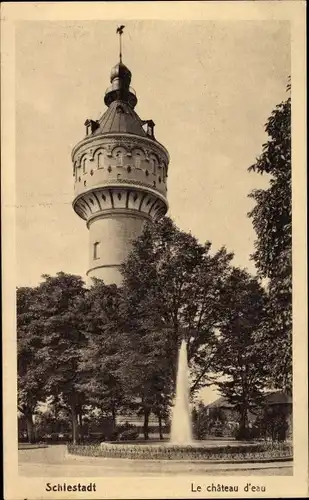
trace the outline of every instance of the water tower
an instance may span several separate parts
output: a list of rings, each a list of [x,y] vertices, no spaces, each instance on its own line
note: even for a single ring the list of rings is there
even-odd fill
[[[86,135],[73,149],[72,154],[75,196],[73,202],[74,211],[84,220],[89,231],[89,264],[87,274],[89,279],[94,277],[102,279],[108,284],[121,282],[120,265],[126,260],[133,241],[140,235],[145,221],[156,221],[167,213],[167,178],[169,158],[168,151],[155,138],[154,129],[155,125],[152,120],[142,120],[135,111],[137,103],[136,93],[130,86],[132,76],[130,70],[122,63],[121,45],[122,26],[117,29],[120,42],[120,61],[112,68],[110,78],[111,86],[106,90],[104,100],[107,109],[98,120],[87,119],[85,123]]]

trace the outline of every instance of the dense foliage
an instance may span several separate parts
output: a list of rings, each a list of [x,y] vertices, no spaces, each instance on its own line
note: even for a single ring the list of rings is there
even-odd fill
[[[262,341],[268,303],[266,294],[256,278],[251,277],[247,272],[236,268],[232,271],[225,289],[224,303],[226,313],[217,336],[217,350],[216,371],[222,375],[222,379],[217,383],[221,393],[240,415],[239,438],[246,438],[248,427],[248,413],[253,411],[263,403],[265,386],[264,351],[264,346]]]
[[[182,339],[185,338],[187,343],[188,359],[192,368],[192,377],[191,390],[192,394],[209,382],[214,360],[214,341],[216,328],[220,326],[222,314],[222,297],[226,281],[231,269],[230,265],[233,255],[222,248],[211,256],[211,243],[202,245],[190,234],[181,231],[166,217],[155,225],[149,224],[135,244],[127,262],[123,265],[124,291],[128,307],[128,318],[135,332],[154,336],[159,344],[162,351],[160,356],[168,361],[169,376],[165,376],[165,381],[170,380],[171,386],[175,384],[178,350]]]
[[[268,374],[274,387],[291,391],[292,387],[292,206],[291,165],[291,97],[279,104],[272,113],[264,129],[268,135],[268,140],[263,146],[263,151],[249,171],[268,175],[270,180],[268,189],[255,190],[249,195],[255,202],[255,206],[249,214],[256,232],[255,251],[252,255],[260,276],[268,280],[269,312],[267,327],[263,340],[267,357]]]

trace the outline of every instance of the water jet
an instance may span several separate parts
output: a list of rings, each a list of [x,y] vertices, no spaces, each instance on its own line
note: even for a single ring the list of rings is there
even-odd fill
[[[187,344],[183,338],[180,348],[178,359],[175,402],[172,411],[171,434],[171,438],[170,443],[173,445],[192,445],[193,441],[192,434],[192,427],[190,410],[189,405],[189,370],[187,358]]]

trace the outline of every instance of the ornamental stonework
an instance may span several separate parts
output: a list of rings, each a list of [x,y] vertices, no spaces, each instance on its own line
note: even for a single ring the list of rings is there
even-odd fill
[[[79,216],[88,222],[98,216],[113,216],[120,212],[125,213],[134,212],[136,216],[144,217],[156,220],[166,214],[167,206],[163,198],[159,198],[152,192],[124,189],[114,187],[109,189],[101,189],[87,192],[74,201],[74,210]]]
[[[154,189],[164,196],[166,196],[167,190],[167,170],[166,155],[156,147],[146,149],[143,145],[136,141],[131,141],[129,148],[127,142],[119,139],[112,145],[105,142],[101,143],[97,142],[95,146],[87,144],[75,155],[74,168],[73,172],[75,183],[75,192],[77,196],[86,190],[108,184],[121,183],[136,184],[136,185]]]
[[[88,138],[86,138],[78,143],[72,151],[72,159],[74,163],[79,161],[86,150],[88,151],[91,156],[97,147],[101,147],[107,151],[107,154],[110,154],[112,149],[113,149],[117,146],[124,146],[129,153],[135,147],[141,148],[144,152],[144,153],[147,158],[147,152],[152,152],[161,157],[163,161],[167,166],[170,160],[167,150],[158,142],[152,141],[147,138],[135,136],[128,134],[108,134],[104,135],[100,135]]]

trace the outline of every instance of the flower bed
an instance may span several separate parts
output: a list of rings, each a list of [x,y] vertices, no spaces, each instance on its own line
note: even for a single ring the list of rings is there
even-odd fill
[[[293,453],[292,446],[286,443],[270,444],[263,444],[259,443],[243,446],[239,445],[235,446],[209,447],[201,445],[189,446],[179,446],[154,444],[150,445],[124,444],[115,444],[103,443],[100,445],[68,445],[68,453],[75,455],[110,458],[123,458],[149,460],[195,460],[245,462],[291,460]]]

